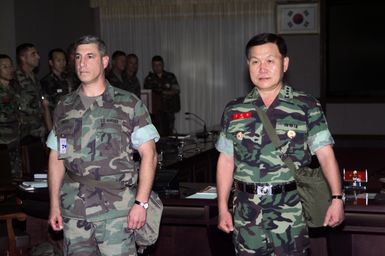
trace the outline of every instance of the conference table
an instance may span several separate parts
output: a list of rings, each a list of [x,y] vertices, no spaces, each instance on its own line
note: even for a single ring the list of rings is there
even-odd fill
[[[215,199],[188,199],[187,196],[207,186],[215,183],[215,170],[218,153],[214,147],[214,140],[186,140],[182,152],[178,150],[179,140],[167,140],[157,151],[163,152],[154,186],[158,191],[165,207],[161,223],[159,240],[151,249],[153,255],[175,255],[233,255],[234,253],[230,235],[225,234],[217,229],[217,203]],[[385,194],[369,191],[375,193],[363,193],[356,196],[348,195],[345,201],[345,221],[341,226],[331,229],[314,229],[310,230],[312,237],[313,255],[369,255],[382,255],[385,250],[385,203]],[[18,190],[18,196],[22,201],[22,208],[30,216],[46,221],[49,213],[49,198],[47,188],[41,188],[31,191]],[[196,254],[196,248],[200,248],[200,253]]]
[[[195,193],[212,184],[213,183],[186,183],[180,182],[178,193],[168,194],[160,194],[164,207],[161,224],[159,238],[156,244],[149,249],[152,255],[182,255],[186,256],[193,255],[213,255],[234,256],[234,251],[230,235],[225,234],[217,229],[217,199],[191,199],[187,197]],[[21,189],[18,190],[18,196],[22,202],[22,210],[30,216],[34,218],[38,218],[46,222],[49,212],[49,197],[47,188],[40,188],[28,191]],[[200,254],[196,254],[198,249]],[[55,234],[59,237],[61,235]]]

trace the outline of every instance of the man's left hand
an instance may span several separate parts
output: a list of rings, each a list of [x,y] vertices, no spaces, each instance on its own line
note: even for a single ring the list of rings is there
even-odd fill
[[[136,204],[134,204],[131,209],[127,217],[127,222],[129,230],[130,229],[139,229],[144,226],[144,225],[146,221],[146,210],[142,207]]]
[[[344,219],[344,210],[343,201],[339,199],[333,199],[326,213],[324,221],[324,226],[336,227],[342,223]]]

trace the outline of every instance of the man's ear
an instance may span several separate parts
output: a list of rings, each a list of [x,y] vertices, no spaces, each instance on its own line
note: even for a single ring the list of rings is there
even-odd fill
[[[109,56],[105,55],[107,56],[103,56],[102,59],[104,69],[106,69],[108,67],[109,63]]]
[[[49,60],[49,66],[52,67],[53,65],[53,61],[51,60]]]
[[[283,71],[286,72],[289,66],[289,57],[284,57],[283,67]]]

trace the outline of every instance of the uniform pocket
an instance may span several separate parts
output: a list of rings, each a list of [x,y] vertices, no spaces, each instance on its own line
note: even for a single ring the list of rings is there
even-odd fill
[[[112,156],[110,155],[116,156],[122,152],[122,125],[118,122],[119,123],[108,122],[104,122],[106,123],[101,123],[96,132],[96,148],[100,153],[100,155],[105,156]]]
[[[284,120],[277,120],[276,127],[277,134],[282,142],[289,145],[287,153],[295,153],[296,150],[304,150],[307,146],[306,141],[307,127],[306,122],[295,120],[288,120],[282,119]]]

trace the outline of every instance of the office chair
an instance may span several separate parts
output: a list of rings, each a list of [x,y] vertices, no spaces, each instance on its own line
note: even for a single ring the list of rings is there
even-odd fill
[[[26,255],[26,251],[29,246],[29,242],[30,240],[29,235],[16,225],[15,221],[26,221],[27,215],[23,213],[17,203],[15,195],[16,193],[16,185],[12,182],[10,161],[6,145],[0,145],[0,161],[1,165],[0,174],[0,253],[4,252],[8,255],[12,256],[21,255]]]

